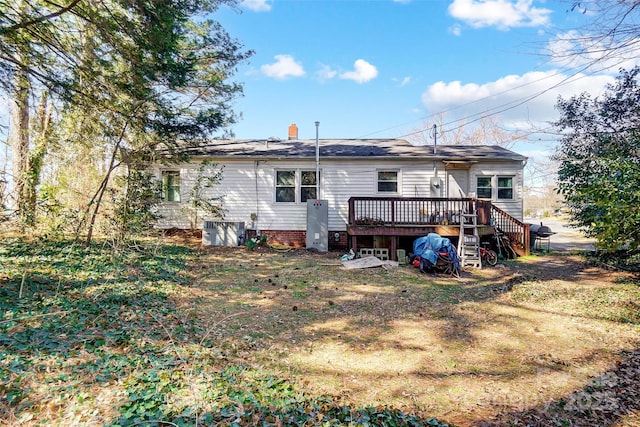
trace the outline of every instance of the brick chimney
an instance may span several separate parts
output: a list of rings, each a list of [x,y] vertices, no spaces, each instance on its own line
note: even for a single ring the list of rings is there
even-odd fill
[[[290,125],[288,129],[288,139],[290,140],[294,139],[297,140],[298,138],[298,128],[296,124],[294,123]]]

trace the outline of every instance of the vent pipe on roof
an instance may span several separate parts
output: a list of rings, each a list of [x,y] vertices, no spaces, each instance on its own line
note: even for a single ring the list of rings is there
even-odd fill
[[[298,139],[298,128],[296,124],[294,123],[293,123],[289,126],[288,131],[288,138],[289,140]]]
[[[435,123],[433,126],[433,135],[434,141],[433,150],[433,154],[435,155],[437,151],[436,147],[437,145],[437,126]]]
[[[319,174],[319,164],[320,160],[319,155],[319,147],[318,130],[320,122],[316,120],[315,124],[316,128],[316,199],[320,199],[320,195]]]

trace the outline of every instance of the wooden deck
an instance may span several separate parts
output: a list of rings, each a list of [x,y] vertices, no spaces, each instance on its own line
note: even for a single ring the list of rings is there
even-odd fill
[[[529,253],[529,227],[493,205],[488,201],[465,198],[396,198],[352,197],[349,201],[349,218],[347,227],[351,248],[357,252],[359,241],[368,236],[385,236],[390,240],[389,247],[391,259],[395,259],[399,239],[405,237],[420,237],[432,232],[451,239],[455,244],[459,237],[462,214],[476,211],[478,215],[477,220],[479,236],[493,235],[497,229],[503,230],[512,240],[514,248],[521,256]]]

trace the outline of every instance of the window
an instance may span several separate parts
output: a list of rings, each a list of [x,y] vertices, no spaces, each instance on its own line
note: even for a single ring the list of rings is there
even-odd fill
[[[295,203],[296,172],[292,170],[283,170],[281,171],[276,171],[276,202],[286,202]]]
[[[492,199],[492,176],[477,176],[477,186],[476,190],[478,198],[485,199]]]
[[[164,201],[175,202],[180,202],[180,171],[162,171],[162,196]]]
[[[497,191],[498,199],[513,199],[513,177],[498,177],[497,182],[498,180],[498,186]]]
[[[301,171],[300,197],[300,202],[305,202],[309,199],[317,199],[316,190],[316,171],[314,170],[312,171]]]
[[[398,171],[378,171],[378,183],[377,188],[378,192],[387,192],[398,193]]]
[[[317,198],[316,177],[316,170],[277,170],[275,180],[275,201],[278,203],[306,203],[307,200]]]
[[[498,176],[494,178],[493,176],[478,176],[476,190],[478,199],[491,199],[495,196],[498,200],[512,200],[514,197],[514,176]]]

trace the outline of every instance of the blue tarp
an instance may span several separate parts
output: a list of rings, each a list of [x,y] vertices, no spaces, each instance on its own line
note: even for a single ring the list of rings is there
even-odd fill
[[[450,240],[435,233],[430,233],[426,236],[422,237],[416,239],[413,244],[413,254],[429,261],[432,265],[436,265],[438,258],[438,252],[442,251],[447,252],[449,260],[453,263],[456,270],[460,268],[459,260],[457,255],[456,248],[451,244]]]

